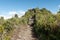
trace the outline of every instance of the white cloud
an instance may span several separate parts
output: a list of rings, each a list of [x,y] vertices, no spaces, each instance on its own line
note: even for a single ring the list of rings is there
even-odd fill
[[[0,17],[4,17],[4,19],[7,19],[13,17],[8,15],[7,16],[5,15],[0,15]]]
[[[7,14],[2,14],[1,12],[0,17],[4,17],[4,19],[7,19],[13,17],[11,16],[10,15],[8,11]]]
[[[60,5],[58,5],[58,8],[60,8]]]
[[[1,16],[2,16],[6,19],[13,17],[15,14],[18,14],[19,17],[23,16],[25,13],[25,11],[20,11],[22,10],[18,11],[11,11],[7,12],[7,15],[0,15]]]
[[[25,14],[25,11],[19,11],[17,12],[19,16],[20,17]]]
[[[16,14],[16,11],[10,11],[9,14]]]

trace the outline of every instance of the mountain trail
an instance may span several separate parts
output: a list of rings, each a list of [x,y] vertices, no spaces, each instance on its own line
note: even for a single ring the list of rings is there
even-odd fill
[[[35,38],[34,36],[35,36],[32,30],[33,27],[32,27],[28,25],[21,25],[21,26],[15,29],[13,34],[11,38],[11,40],[37,40],[36,36]]]

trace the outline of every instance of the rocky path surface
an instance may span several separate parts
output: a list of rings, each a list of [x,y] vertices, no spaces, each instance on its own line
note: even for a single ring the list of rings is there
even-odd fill
[[[15,29],[14,32],[11,38],[11,40],[37,40],[34,36],[33,38],[34,35],[32,31],[32,27],[31,27],[28,25],[26,25],[22,26],[24,25],[21,26],[17,28],[16,27],[16,31]]]

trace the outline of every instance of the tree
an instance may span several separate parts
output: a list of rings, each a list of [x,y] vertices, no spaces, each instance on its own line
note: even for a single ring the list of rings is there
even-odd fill
[[[15,18],[18,18],[18,16],[19,15],[15,14]]]
[[[3,20],[4,20],[4,17],[1,17],[0,19]]]

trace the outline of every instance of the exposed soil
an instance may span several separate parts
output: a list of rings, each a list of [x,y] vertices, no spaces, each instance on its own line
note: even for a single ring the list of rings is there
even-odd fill
[[[37,38],[35,36],[33,31],[31,30],[34,28],[28,25],[20,25],[19,27],[15,27],[17,28],[15,29],[11,38],[11,40],[37,40]]]

